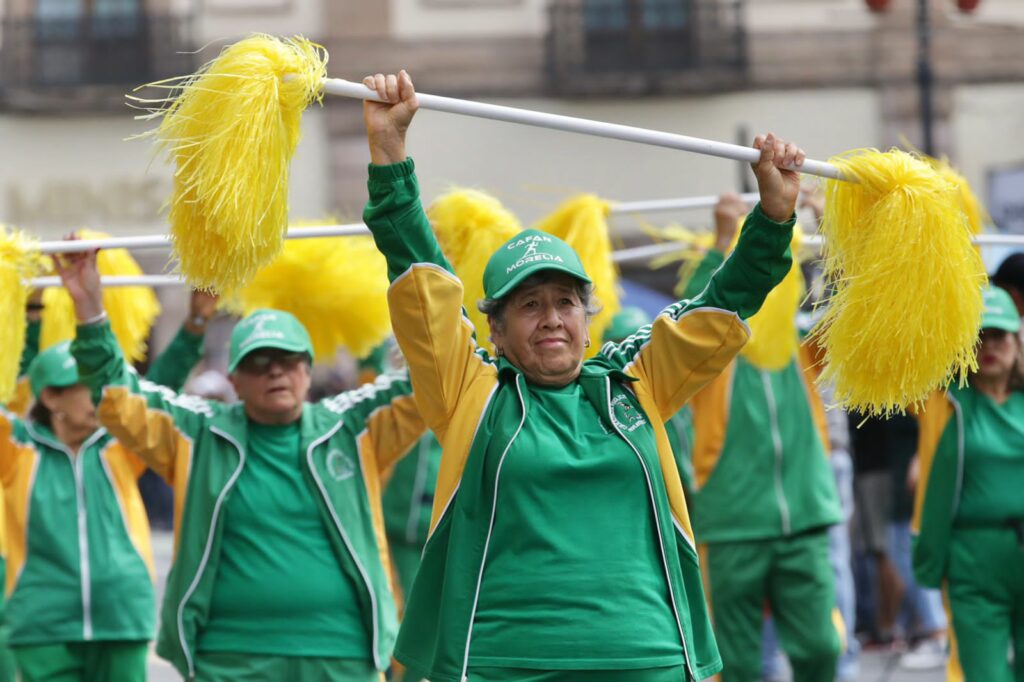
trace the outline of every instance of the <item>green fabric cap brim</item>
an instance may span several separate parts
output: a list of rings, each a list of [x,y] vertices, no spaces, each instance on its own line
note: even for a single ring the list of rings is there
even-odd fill
[[[490,299],[500,299],[512,292],[521,282],[533,275],[543,271],[557,271],[565,273],[588,284],[592,283],[589,277],[582,271],[561,265],[539,262],[535,264],[530,264],[521,268],[507,281],[492,293],[485,293]]]
[[[308,332],[297,318],[285,311],[270,309],[261,309],[252,312],[236,325],[231,335],[228,372],[233,373],[241,361],[252,352],[262,349],[276,349],[291,352],[305,353],[311,361],[314,356],[312,344]]]
[[[1004,289],[992,286],[984,292],[984,309],[980,325],[982,329],[996,329],[1012,333],[1018,333],[1021,329],[1021,319],[1012,297]]]
[[[551,270],[567,274],[587,284],[592,283],[574,249],[558,237],[535,229],[530,229],[519,233],[494,252],[486,265],[483,278],[484,294],[488,299],[496,300],[508,295],[527,278],[540,272]]]

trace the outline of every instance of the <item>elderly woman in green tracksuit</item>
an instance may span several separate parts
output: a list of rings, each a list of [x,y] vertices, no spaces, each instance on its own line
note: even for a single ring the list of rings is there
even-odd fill
[[[389,664],[398,624],[388,571],[389,559],[380,501],[381,475],[425,433],[407,379],[394,375],[314,404],[306,402],[311,382],[312,343],[306,329],[289,313],[268,309],[254,311],[235,326],[229,345],[229,376],[241,401],[228,406],[141,383],[125,369],[104,314],[94,254],[86,254],[60,273],[74,301],[80,325],[72,349],[86,383],[96,394],[102,424],[173,484],[175,495],[175,554],[164,597],[156,652],[173,663],[185,679],[212,682],[241,680],[343,682],[378,681]]]
[[[40,327],[38,311],[30,310],[21,368],[35,401],[27,419],[5,410],[0,411],[0,481],[3,487],[5,536],[7,553],[5,622],[21,678],[27,682],[54,680],[108,680],[124,682],[145,680],[148,643],[154,632],[154,572],[148,523],[136,482],[146,464],[99,425],[89,391],[83,384],[67,342],[37,353]],[[182,329],[168,350],[151,365],[151,374],[179,387],[201,354],[202,336]]]
[[[914,533],[913,570],[920,585],[945,589],[950,610],[953,649],[947,679],[971,682],[1024,682],[1024,452],[1024,378],[1021,374],[1021,321],[1011,296],[1004,290],[993,286],[985,291],[977,371],[970,375],[967,387],[952,387],[932,397],[918,414],[920,424],[918,445],[919,475],[912,528]],[[1008,663],[1007,648],[1013,648],[1013,667]]]
[[[404,74],[366,79],[388,103],[363,105],[370,143],[369,201],[363,215],[389,265],[391,318],[424,418],[443,446],[430,535],[408,602],[395,655],[410,670],[435,682],[488,682],[510,680],[653,682],[703,679],[721,669],[705,607],[696,552],[681,484],[663,423],[729,362],[749,336],[743,318],[753,314],[790,267],[789,247],[799,174],[780,169],[803,160],[802,151],[771,136],[754,142],[763,152],[755,167],[762,198],[735,253],[698,298],[669,305],[654,322],[584,363],[588,319],[595,309],[589,279],[573,249],[559,239],[535,230],[524,231],[499,248],[484,268],[484,302],[497,357],[493,359],[478,347],[462,309],[463,289],[441,253],[422,208],[412,162],[405,154],[404,135],[417,106],[411,80]]]

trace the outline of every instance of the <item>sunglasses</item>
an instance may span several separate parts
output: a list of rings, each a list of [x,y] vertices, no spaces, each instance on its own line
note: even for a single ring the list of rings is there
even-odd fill
[[[292,370],[301,363],[309,361],[308,353],[269,350],[253,352],[245,356],[238,365],[239,369],[247,374],[258,375],[267,373],[273,364],[279,364],[284,370]]]

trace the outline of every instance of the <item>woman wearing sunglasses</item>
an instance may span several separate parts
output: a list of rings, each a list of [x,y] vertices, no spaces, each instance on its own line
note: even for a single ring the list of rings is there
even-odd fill
[[[254,311],[234,328],[230,342],[229,373],[240,402],[227,406],[138,382],[125,366],[105,318],[94,253],[77,257],[61,275],[75,303],[80,327],[72,349],[85,381],[97,396],[100,422],[175,485],[175,555],[164,598],[156,650],[190,680],[378,680],[389,663],[397,628],[380,499],[380,475],[425,432],[405,378],[385,375],[373,384],[313,404],[306,402],[311,382],[312,345],[306,329],[289,313],[269,309]]]

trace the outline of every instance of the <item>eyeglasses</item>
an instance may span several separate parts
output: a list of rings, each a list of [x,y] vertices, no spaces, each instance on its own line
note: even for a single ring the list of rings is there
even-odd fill
[[[996,344],[1001,344],[1009,340],[1013,335],[1012,333],[998,328],[982,328],[979,334],[979,338],[982,343],[986,342]]]
[[[281,366],[283,370],[292,370],[303,362],[307,362],[309,358],[308,354],[301,352],[292,352],[276,350],[268,350],[266,351],[256,351],[245,356],[239,364],[238,368],[248,374],[257,375],[267,373],[275,363]]]

